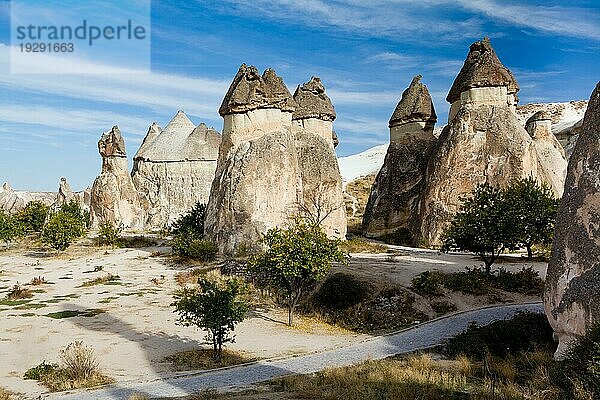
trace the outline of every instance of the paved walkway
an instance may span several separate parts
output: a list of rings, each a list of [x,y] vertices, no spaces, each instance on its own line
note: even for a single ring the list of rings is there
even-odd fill
[[[400,332],[374,338],[346,347],[323,352],[281,359],[268,360],[222,369],[203,372],[167,380],[156,380],[148,382],[126,382],[96,390],[47,395],[43,399],[104,400],[125,400],[133,393],[144,394],[150,398],[183,396],[197,393],[205,389],[225,390],[247,386],[287,375],[313,373],[328,367],[337,367],[355,364],[371,359],[380,359],[399,354],[408,353],[438,345],[466,329],[470,322],[475,322],[481,326],[497,320],[507,319],[516,313],[526,311],[543,313],[542,303],[490,307],[457,314],[430,321]]]

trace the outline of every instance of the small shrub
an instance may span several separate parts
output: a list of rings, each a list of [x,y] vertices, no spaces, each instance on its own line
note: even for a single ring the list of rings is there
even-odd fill
[[[313,296],[311,301],[317,309],[329,309],[334,310],[347,308],[359,303],[372,295],[374,289],[372,285],[349,274],[339,272],[327,277]]]
[[[578,387],[572,387],[573,391],[577,390],[583,392],[590,393],[593,399],[600,398],[600,324],[595,324],[587,330],[586,335],[578,338],[570,345],[565,354],[565,358],[563,362],[563,369],[570,381],[579,383]]]
[[[437,314],[441,315],[456,311],[457,310],[457,306],[453,303],[443,300],[435,300],[430,303],[430,304],[432,308]]]
[[[80,286],[85,287],[93,286],[101,284],[106,284],[110,282],[114,282],[120,280],[120,276],[110,273],[106,275],[101,277],[98,277],[92,280],[86,281]]]
[[[196,238],[197,237],[182,235],[178,235],[173,239],[172,244],[173,253],[177,255],[205,262],[212,261],[215,259],[218,252],[218,249],[215,243],[208,240]]]
[[[48,284],[44,277],[38,276],[39,277],[35,277],[30,281],[30,285],[35,286],[46,284]]]
[[[27,370],[24,375],[23,378],[27,380],[36,380],[40,381],[46,376],[54,372],[58,368],[58,364],[50,364],[44,361],[38,365]]]
[[[24,287],[17,282],[11,289],[8,294],[7,297],[8,300],[16,300],[29,298],[33,297],[33,295],[30,290]]]
[[[475,268],[471,269],[467,268],[465,272],[457,272],[450,274],[445,274],[443,277],[443,285],[453,291],[459,291],[466,294],[481,295],[489,293],[490,287],[490,275],[480,268]]]
[[[493,356],[504,357],[524,351],[538,349],[553,349],[555,345],[553,339],[553,331],[549,324],[545,315],[529,313],[519,313],[509,320],[503,321],[497,321],[482,327],[472,324],[465,331],[448,341],[444,348],[444,353],[449,356],[454,357],[462,355],[482,361],[488,353]]]
[[[433,271],[425,271],[420,274],[412,279],[411,288],[416,292],[422,295],[430,297],[440,296],[443,294],[443,290],[441,282],[442,280],[442,276],[439,272]]]
[[[98,235],[100,243],[112,246],[114,248],[118,243],[121,235],[124,229],[123,223],[119,223],[112,221],[105,221],[101,223],[100,222]]]
[[[67,374],[72,380],[84,380],[89,378],[96,372],[98,371],[99,364],[92,348],[83,344],[80,340],[75,342],[71,343],[64,349],[60,350],[60,359]]]
[[[494,277],[494,287],[511,292],[523,293],[524,294],[541,295],[544,285],[543,280],[539,277],[539,273],[529,266],[515,273],[506,271],[505,269],[501,268],[497,271]]]
[[[204,237],[204,225],[206,214],[206,205],[198,202],[192,207],[192,209],[180,217],[171,227],[171,232],[175,235],[191,235],[197,237]]]

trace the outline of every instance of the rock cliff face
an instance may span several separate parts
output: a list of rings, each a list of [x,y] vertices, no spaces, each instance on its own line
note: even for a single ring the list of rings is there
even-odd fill
[[[561,357],[569,343],[578,335],[584,334],[587,327],[594,323],[600,322],[600,298],[598,290],[600,286],[600,107],[600,82],[592,94],[584,119],[580,135],[569,163],[564,195],[558,215],[555,231],[552,256],[548,266],[544,298],[546,314],[559,339],[559,346],[556,353],[557,358]]]
[[[128,172],[127,161],[124,141],[117,126],[114,126],[111,131],[104,133],[98,143],[99,152],[102,157],[102,166],[101,173],[94,181],[91,192],[90,212],[92,227],[98,227],[102,221],[117,221],[123,223],[127,229],[143,229],[145,217],[137,191]]]
[[[231,84],[219,111],[225,120],[216,173],[212,186],[207,212],[206,227],[208,236],[218,244],[220,251],[228,253],[234,252],[242,246],[253,244],[260,238],[260,234],[273,227],[285,225],[291,216],[300,212],[314,212],[313,201],[319,205],[327,204],[326,208],[334,207],[322,223],[330,234],[342,237],[347,231],[341,191],[341,180],[333,147],[333,136],[331,125],[335,114],[319,80],[315,79],[298,89],[297,94],[306,107],[299,107],[280,77],[268,68],[261,76],[255,67],[243,64]],[[293,112],[299,109],[296,119],[292,121]]]
[[[223,139],[220,147],[215,178],[212,185],[205,226],[209,237],[217,243],[221,252],[234,253],[240,246],[249,245],[257,241],[261,233],[275,226],[284,225],[298,201],[301,189],[299,178],[301,174],[298,163],[295,139],[291,129],[293,112],[296,104],[283,82],[272,70],[266,70],[261,77],[255,67],[242,64],[224,99],[219,111],[224,120]]]
[[[514,179],[532,176],[540,181],[547,181],[546,172],[540,162],[534,142],[515,115],[518,84],[508,69],[500,62],[488,40],[484,39],[471,45],[469,54],[447,97],[451,105],[449,122],[442,132],[434,148],[427,170],[427,180],[422,197],[420,219],[422,223],[419,241],[426,245],[439,245],[441,234],[461,204],[460,198],[471,193],[476,185],[486,183],[505,188]]]
[[[210,187],[215,173],[221,137],[219,133],[203,124],[196,127],[183,112],[179,111],[163,131],[155,122],[151,125],[145,138],[134,158],[132,176],[134,185],[140,193],[143,205],[146,210],[146,218],[145,225],[147,229],[158,229],[170,224],[187,211],[197,202],[207,204],[210,191]]]
[[[366,235],[374,237],[397,233],[411,241],[411,237],[419,234],[419,202],[424,187],[427,165],[436,139],[433,133],[434,125],[437,119],[431,97],[426,86],[420,82],[421,76],[416,76],[403,94],[390,120],[390,142],[384,163],[376,178],[372,188],[363,218],[363,230]]]
[[[329,236],[344,238],[346,234],[347,224],[342,187],[342,181],[337,160],[334,149],[335,145],[332,125],[336,115],[332,104],[319,77],[312,77],[309,82],[298,86],[293,97],[298,105],[292,116],[292,130],[295,136],[297,150],[298,164],[301,176],[301,197],[299,201],[299,212],[308,216],[319,222]]]
[[[51,208],[55,210],[59,209],[62,206],[74,200],[77,201],[80,206],[83,210],[90,210],[91,193],[91,189],[89,187],[85,190],[81,192],[73,192],[66,178],[62,177],[60,180],[58,192],[56,194],[55,200],[52,205]]]

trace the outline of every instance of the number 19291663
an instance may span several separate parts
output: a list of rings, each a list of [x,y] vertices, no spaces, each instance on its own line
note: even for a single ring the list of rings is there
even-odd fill
[[[20,52],[37,53],[49,52],[59,53],[74,52],[74,43],[20,43]]]

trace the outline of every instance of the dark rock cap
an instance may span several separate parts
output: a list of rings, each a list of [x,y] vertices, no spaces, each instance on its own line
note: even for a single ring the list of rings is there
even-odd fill
[[[422,76],[418,75],[413,78],[409,87],[403,92],[400,100],[393,113],[389,122],[389,127],[409,122],[418,121],[424,121],[434,124],[437,120],[437,118],[432,100],[428,90],[426,86],[420,82]]]
[[[474,43],[470,46],[470,50],[462,68],[455,80],[450,90],[446,99],[450,103],[460,99],[461,93],[472,88],[484,87],[507,86],[509,94],[516,94],[519,90],[518,83],[508,68],[501,63],[490,43],[487,37],[482,40]]]
[[[278,76],[273,69],[266,69],[261,77],[256,67],[242,64],[233,80],[227,93],[219,109],[219,113],[221,116],[238,113],[244,113],[251,110],[265,108],[278,108],[283,111],[292,112],[296,109],[296,104],[281,77]]]
[[[336,117],[335,111],[331,101],[325,92],[325,88],[320,78],[313,76],[309,81],[297,87],[292,98],[297,102],[298,106],[294,112],[292,119],[296,120],[298,119],[315,118],[327,121],[334,121]]]
[[[547,112],[543,110],[542,110],[533,114],[526,122],[526,126],[534,122],[538,121],[547,120],[551,121],[552,120],[551,115]]]
[[[111,131],[103,133],[98,143],[99,154],[103,157],[126,157],[126,153],[124,140],[117,125],[112,127]]]

